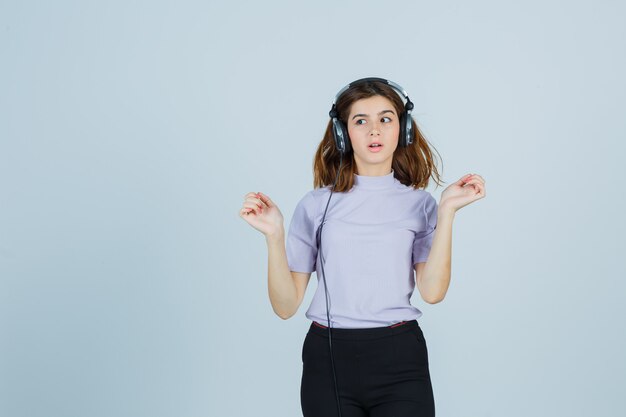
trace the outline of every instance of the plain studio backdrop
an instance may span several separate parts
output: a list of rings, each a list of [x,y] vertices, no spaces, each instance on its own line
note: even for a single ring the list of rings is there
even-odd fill
[[[0,5],[0,413],[12,417],[102,417],[299,416],[300,407],[301,348],[310,321],[304,315],[318,282],[313,273],[303,304],[295,316],[285,322],[272,312],[267,289],[267,250],[264,237],[238,216],[246,192],[263,191],[279,205],[287,228],[297,201],[312,188],[312,163],[335,93],[348,82],[367,76],[385,77],[405,87],[416,106],[413,116],[444,161],[439,166],[446,184],[427,188],[438,201],[443,189],[466,173],[479,173],[486,181],[487,197],[457,211],[453,228],[452,282],[444,302],[429,306],[415,291],[411,302],[425,314],[419,319],[427,340],[437,413],[439,417],[614,416],[622,413],[626,371],[624,232],[625,81],[626,5],[617,1],[412,1],[272,2],[132,1],[6,1]]]

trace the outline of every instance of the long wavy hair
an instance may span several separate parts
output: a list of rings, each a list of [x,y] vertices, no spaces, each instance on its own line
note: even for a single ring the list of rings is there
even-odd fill
[[[437,185],[442,185],[440,175],[434,162],[434,155],[430,145],[418,127],[414,119],[412,119],[413,129],[415,136],[412,144],[405,148],[398,146],[394,152],[392,166],[395,178],[401,183],[416,189],[427,187],[431,176]],[[388,85],[379,81],[367,81],[352,85],[337,99],[336,106],[338,118],[346,124],[353,102],[375,96],[383,96],[392,102],[397,115],[404,113],[404,103],[396,91]],[[332,131],[332,121],[329,121],[323,138],[316,151],[313,167],[315,188],[334,185],[340,160],[340,153],[336,147]],[[334,192],[346,192],[352,189],[354,182],[354,174],[358,174],[353,152],[351,149],[343,158],[341,169]]]

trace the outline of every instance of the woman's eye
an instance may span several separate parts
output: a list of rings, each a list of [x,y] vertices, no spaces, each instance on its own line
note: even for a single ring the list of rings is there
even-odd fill
[[[391,122],[391,119],[388,117],[384,117],[380,120],[384,122],[386,121],[387,122]]]
[[[360,125],[365,123],[365,119],[358,119],[356,122],[357,125]],[[361,123],[362,122],[364,123]]]

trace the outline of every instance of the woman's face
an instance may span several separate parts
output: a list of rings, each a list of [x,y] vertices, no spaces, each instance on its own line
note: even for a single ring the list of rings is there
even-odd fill
[[[379,166],[382,172],[390,170],[394,152],[398,146],[399,130],[399,117],[391,101],[382,96],[373,96],[368,98],[359,100],[352,104],[347,122],[348,132],[350,138],[355,160],[359,173],[367,172],[369,167]],[[377,147],[372,147],[373,142],[382,145]]]

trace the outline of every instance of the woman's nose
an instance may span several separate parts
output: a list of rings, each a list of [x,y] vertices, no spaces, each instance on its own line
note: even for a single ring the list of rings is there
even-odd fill
[[[375,125],[372,125],[372,129],[370,131],[370,135],[378,135],[380,134],[380,130],[378,125],[377,124],[373,124]]]

